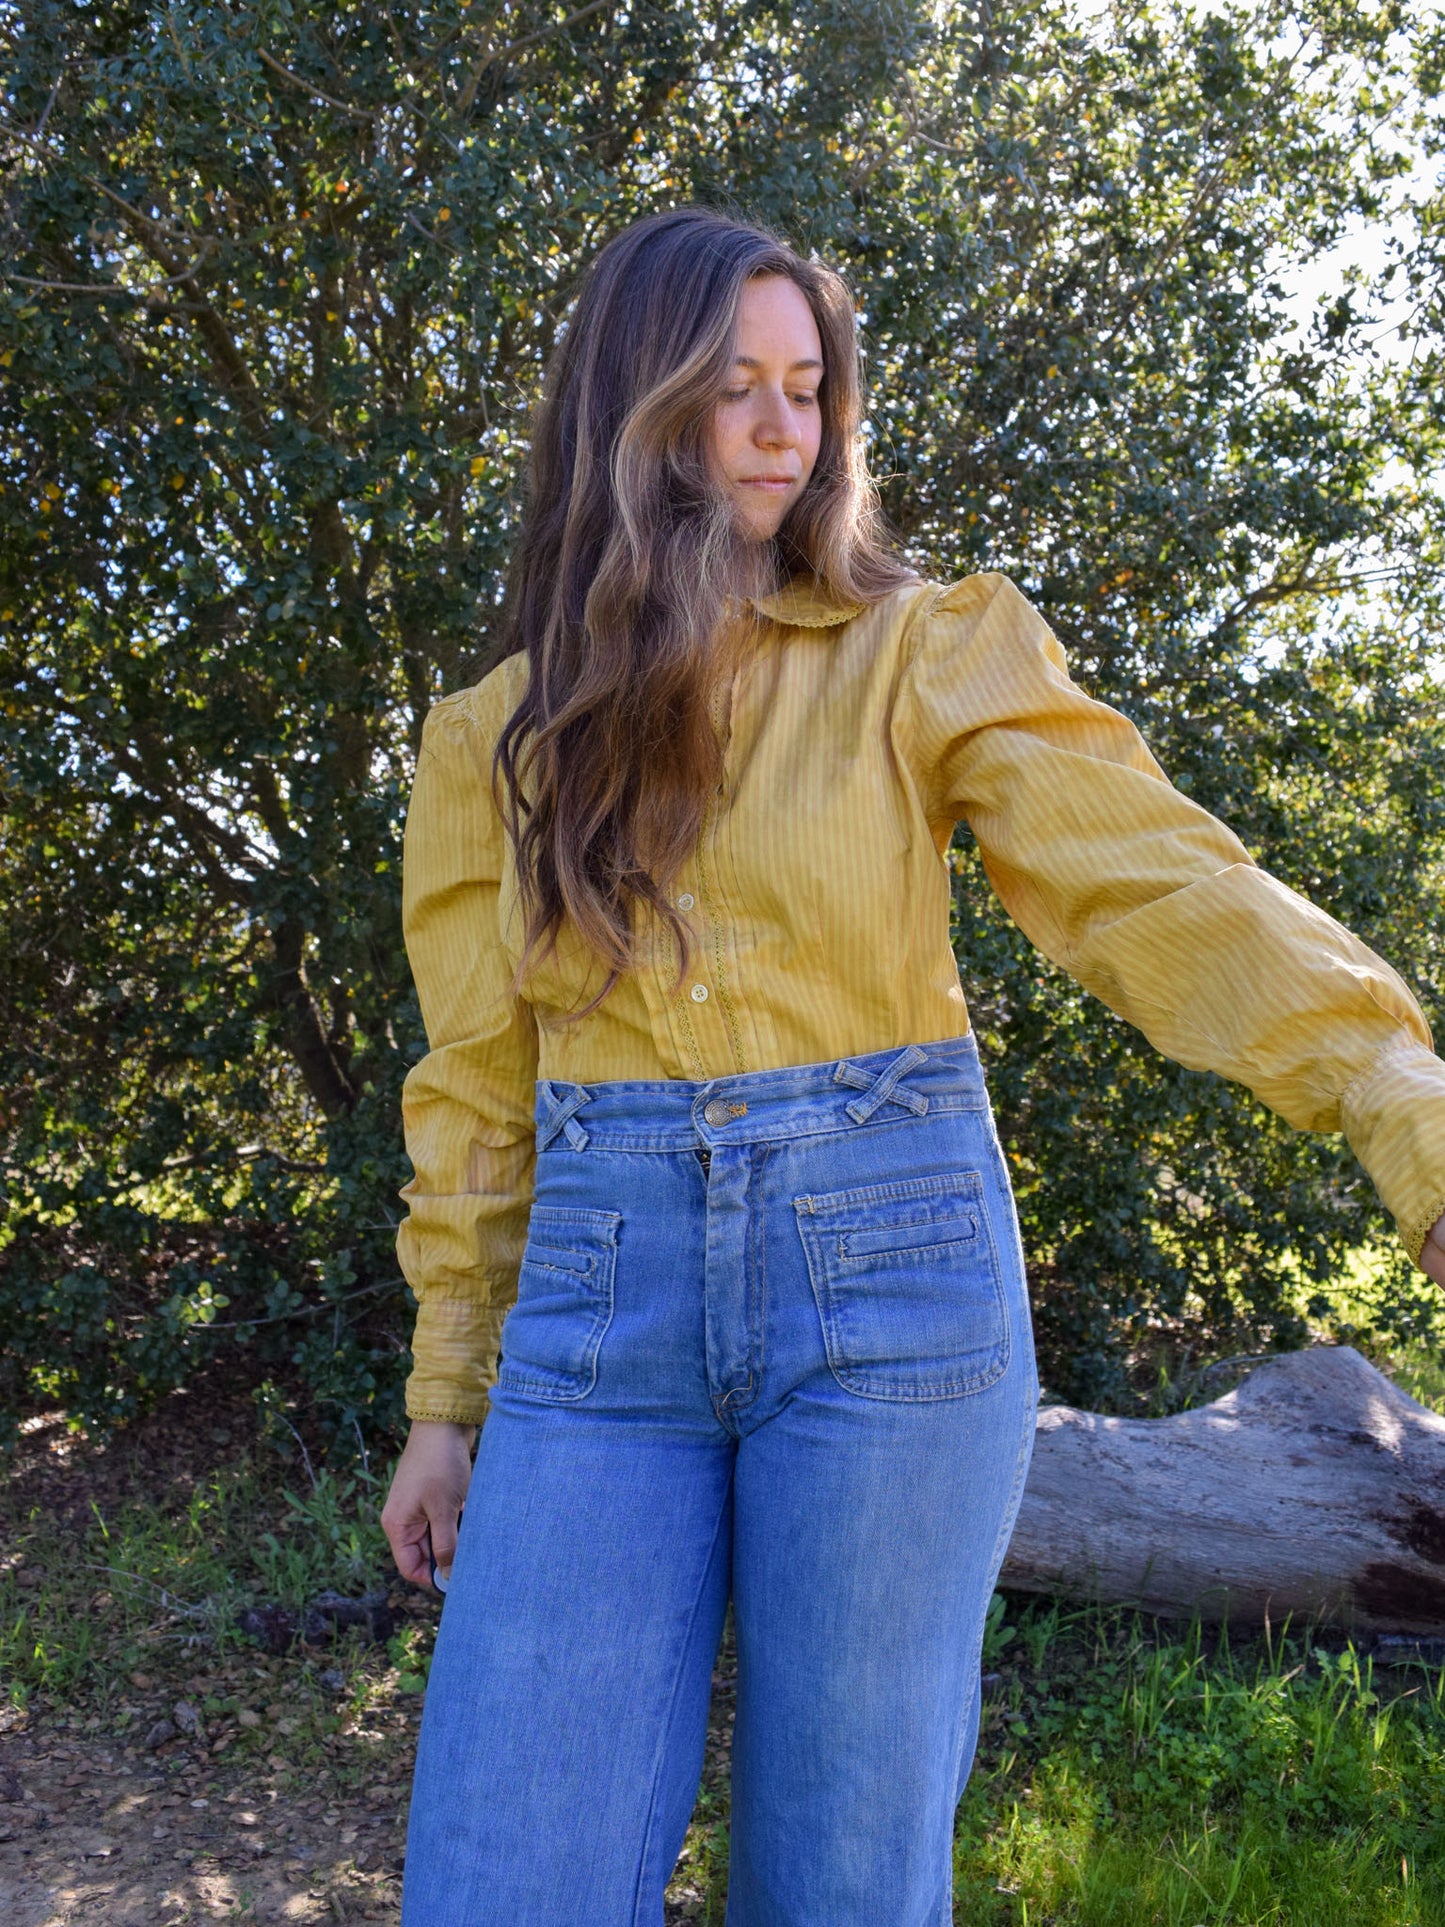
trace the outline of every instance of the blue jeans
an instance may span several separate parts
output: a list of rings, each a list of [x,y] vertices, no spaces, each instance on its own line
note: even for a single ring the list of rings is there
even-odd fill
[[[730,1596],[737,1630],[738,1695],[732,1766],[728,1927],[940,1927],[951,1920],[951,1827],[977,1742],[982,1623],[1021,1497],[1033,1439],[1038,1380],[1013,1202],[972,1038],[714,1080],[538,1084],[537,1198],[430,1674],[410,1817],[402,1927],[656,1927],[699,1786],[714,1659]]]

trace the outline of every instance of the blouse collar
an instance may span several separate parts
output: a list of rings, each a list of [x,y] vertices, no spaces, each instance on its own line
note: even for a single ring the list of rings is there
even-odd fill
[[[801,576],[794,578],[781,589],[770,595],[751,599],[759,613],[785,626],[813,629],[823,629],[841,625],[860,613],[865,605],[839,599],[830,589],[810,578]]]

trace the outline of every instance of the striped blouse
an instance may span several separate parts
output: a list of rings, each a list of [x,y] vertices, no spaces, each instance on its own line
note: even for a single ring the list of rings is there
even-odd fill
[[[757,605],[764,620],[724,695],[725,774],[674,896],[697,938],[687,979],[678,989],[676,940],[648,914],[638,933],[638,962],[588,1019],[561,1027],[552,1020],[598,988],[597,964],[571,929],[514,998],[521,921],[513,862],[491,790],[491,752],[528,674],[520,654],[432,709],[425,726],[405,840],[404,927],[430,1048],[407,1076],[402,1107],[413,1175],[398,1254],[419,1302],[407,1401],[413,1419],[484,1420],[503,1318],[515,1298],[533,1183],[535,1080],[706,1079],[962,1035],[970,1025],[950,940],[948,846],[957,820],[969,822],[994,889],[1033,943],[1178,1062],[1239,1080],[1298,1128],[1345,1132],[1415,1257],[1445,1202],[1445,1073],[1416,1000],[1393,970],[1338,923],[1257,866],[1235,835],[1170,784],[1130,721],[1079,690],[1046,623],[1007,578],[987,573],[944,587],[914,583],[867,607],[844,606],[799,583]]]

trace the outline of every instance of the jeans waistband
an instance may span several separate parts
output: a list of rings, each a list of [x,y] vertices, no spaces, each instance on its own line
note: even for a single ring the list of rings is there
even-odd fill
[[[738,1074],[707,1080],[610,1080],[586,1084],[538,1080],[535,1111],[538,1151],[607,1149],[666,1151],[789,1138],[855,1129],[874,1121],[941,1111],[978,1111],[990,1108],[974,1037],[969,1035],[815,1063]]]

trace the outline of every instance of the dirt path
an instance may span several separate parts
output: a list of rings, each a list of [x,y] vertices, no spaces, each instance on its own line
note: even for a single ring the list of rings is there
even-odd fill
[[[168,1589],[205,1586],[245,1564],[258,1538],[272,1532],[283,1554],[307,1528],[303,1519],[289,1535],[282,1497],[291,1472],[259,1473],[250,1410],[207,1397],[204,1423],[185,1398],[104,1446],[76,1438],[59,1421],[34,1427],[0,1487],[0,1642],[0,1767],[0,1922],[6,1927],[174,1927],[207,1920],[304,1923],[399,1920],[406,1808],[424,1696],[422,1677],[439,1610],[435,1597],[394,1582],[373,1625],[268,1649],[255,1640],[221,1637]],[[720,1654],[705,1775],[696,1816],[669,1892],[666,1922],[720,1921],[735,1662],[729,1640]],[[240,1507],[213,1502],[197,1533],[197,1497],[208,1485],[246,1486]]]
[[[145,1758],[98,1735],[23,1725],[0,1738],[0,1918],[10,1927],[57,1927],[82,1922],[111,1927],[217,1919],[297,1922],[398,1920],[406,1773],[384,1778],[363,1798],[322,1781],[310,1792],[282,1791],[280,1773],[238,1775],[190,1748]],[[398,1735],[397,1760],[408,1760],[414,1720],[402,1715],[408,1730]]]
[[[8,1927],[163,1927],[207,1920],[304,1923],[399,1920],[407,1792],[422,1698],[413,1694],[381,1724],[346,1737],[370,1752],[370,1785],[356,1786],[354,1759],[299,1785],[285,1753],[287,1717],[272,1710],[277,1746],[260,1771],[237,1771],[202,1744],[173,1740],[152,1752],[70,1725],[10,1716],[10,1730],[0,1733],[0,1920]],[[673,1882],[665,1917],[669,1925],[700,1919],[707,1906],[707,1793]],[[718,1663],[707,1783],[725,1783],[731,1733],[732,1661],[726,1651]]]

